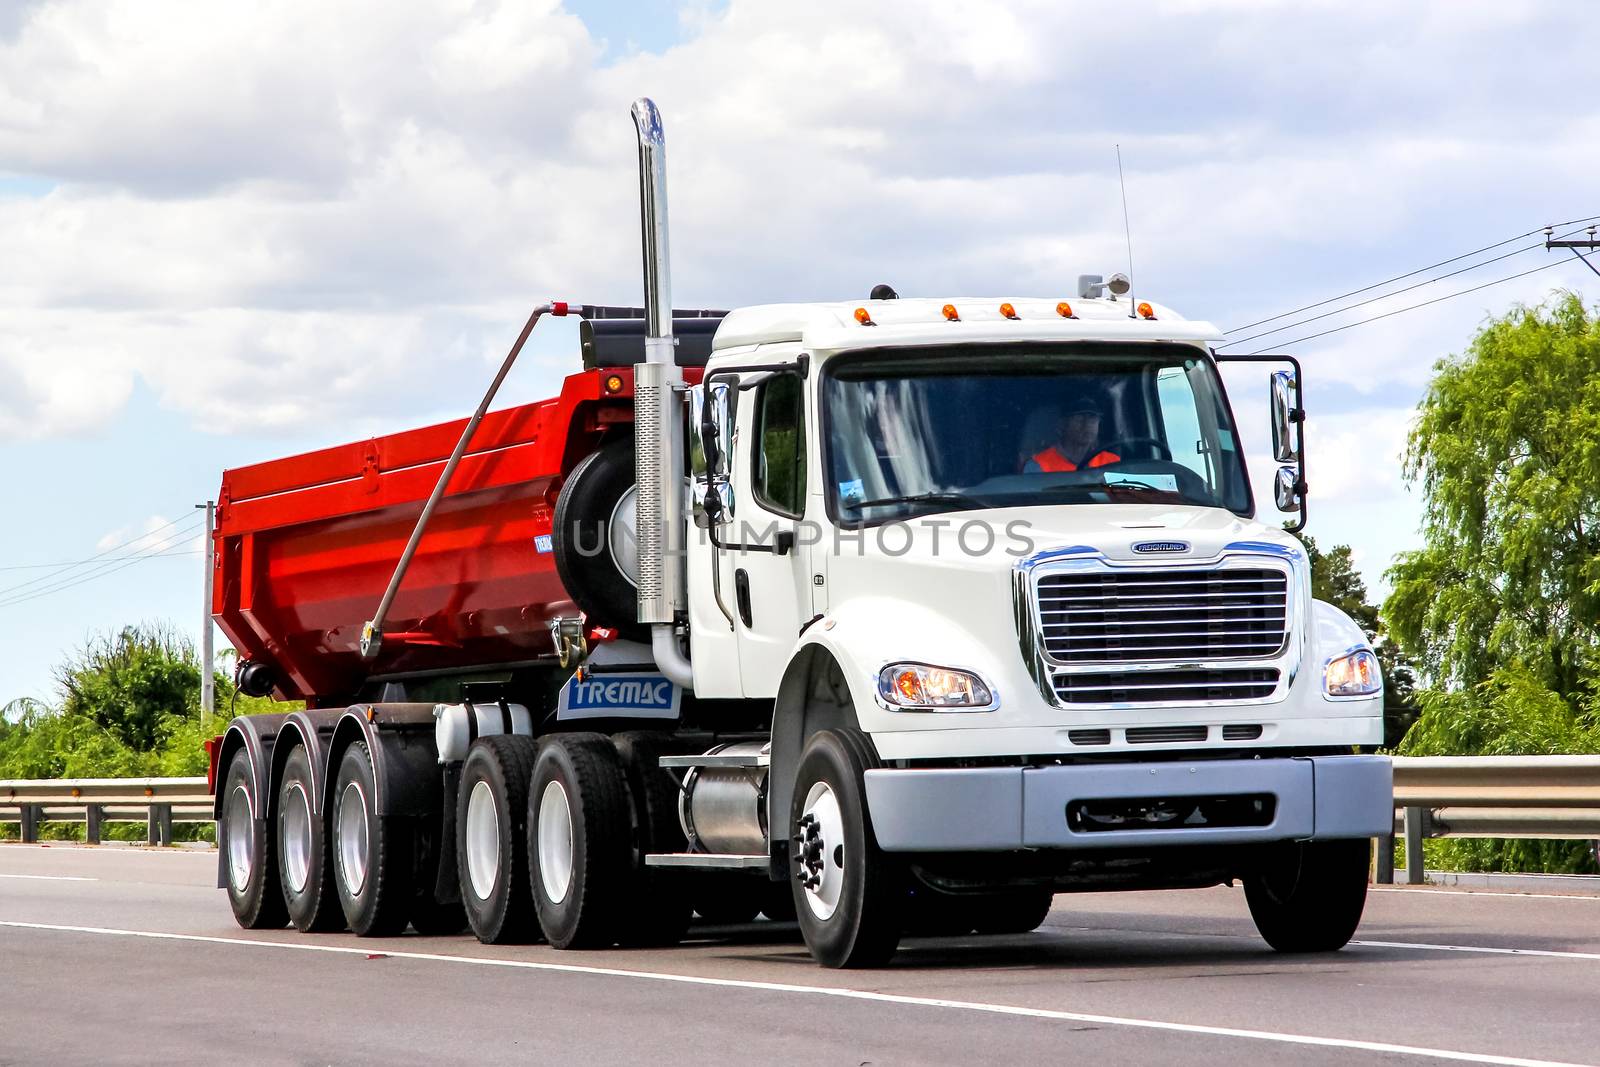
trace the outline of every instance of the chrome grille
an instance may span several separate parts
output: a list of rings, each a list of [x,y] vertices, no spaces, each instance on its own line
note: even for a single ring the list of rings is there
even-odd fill
[[[1037,581],[1037,603],[1044,647],[1051,660],[1067,664],[1251,658],[1273,656],[1283,647],[1286,637],[1288,574],[1270,567],[1049,573]]]
[[[1245,669],[1196,668],[1177,670],[1133,671],[1110,671],[1086,673],[1059,673],[1054,676],[1054,687],[1064,703],[1129,703],[1235,701],[1267,698],[1275,691],[1280,675],[1276,668]]]

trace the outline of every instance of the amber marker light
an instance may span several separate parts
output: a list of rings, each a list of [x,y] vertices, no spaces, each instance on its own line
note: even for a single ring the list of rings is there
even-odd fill
[[[953,304],[945,304],[942,309],[942,314],[947,321],[956,322],[960,321],[959,314],[956,308]]]
[[[872,321],[869,311],[864,307],[858,307],[854,312],[854,317],[858,324],[865,326],[871,326],[876,324]]]
[[[1075,318],[1078,317],[1074,314],[1070,304],[1063,300],[1056,305],[1056,311],[1059,316],[1065,318]]]
[[[1000,304],[999,313],[1006,319],[1015,320],[1019,318],[1014,307],[1010,302]]]
[[[1147,320],[1154,320],[1155,316],[1152,306],[1147,302],[1140,302],[1137,307],[1137,311],[1140,316]]]
[[[604,391],[608,394],[616,394],[622,391],[625,383],[622,377],[616,374],[611,374],[606,377],[604,381]]]

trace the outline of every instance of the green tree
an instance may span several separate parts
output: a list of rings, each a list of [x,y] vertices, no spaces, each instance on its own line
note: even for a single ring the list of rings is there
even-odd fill
[[[1423,487],[1425,548],[1401,555],[1390,573],[1394,590],[1383,611],[1392,631],[1434,684],[1445,688],[1482,683],[1501,665],[1519,661],[1567,700],[1589,693],[1600,610],[1600,325],[1573,294],[1544,307],[1518,309],[1482,328],[1463,357],[1441,360],[1423,400],[1405,459],[1407,477]]]
[[[1383,606],[1382,618],[1428,684],[1419,694],[1422,716],[1399,748],[1403,754],[1542,754],[1600,752],[1596,715],[1596,645],[1600,627],[1600,320],[1568,293],[1539,308],[1519,308],[1484,325],[1463,355],[1440,361],[1421,404],[1405,458],[1407,480],[1420,484],[1424,499],[1423,548],[1398,556],[1388,575],[1394,590]],[[1479,869],[1594,870],[1594,862],[1580,842],[1433,841],[1427,844],[1430,863]]]
[[[1342,544],[1324,552],[1310,535],[1301,534],[1311,571],[1312,593],[1316,599],[1326,601],[1349,615],[1366,634],[1379,660],[1384,680],[1385,747],[1392,748],[1398,745],[1418,716],[1415,694],[1416,672],[1387,633],[1381,622],[1379,607],[1369,602],[1369,592],[1359,572],[1354,566],[1350,547]]]

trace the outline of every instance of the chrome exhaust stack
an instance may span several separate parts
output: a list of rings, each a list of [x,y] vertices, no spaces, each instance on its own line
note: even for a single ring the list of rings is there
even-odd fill
[[[686,607],[682,550],[687,540],[684,518],[682,416],[683,378],[675,360],[668,238],[664,134],[659,113],[653,101],[640,97],[631,108],[638,139],[646,334],[645,361],[635,367],[635,421],[638,579],[637,586],[638,622],[651,625],[653,651],[659,668],[674,684],[692,686],[692,672],[676,636],[676,618]]]

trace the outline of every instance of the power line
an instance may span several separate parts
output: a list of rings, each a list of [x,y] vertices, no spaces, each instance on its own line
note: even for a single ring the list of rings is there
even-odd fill
[[[1225,334],[1232,334],[1323,306],[1336,301],[1359,295],[1395,282],[1493,250],[1542,232],[1546,227],[1542,226],[1472,251],[1432,264],[1329,298],[1224,331]],[[1599,215],[1549,224],[1550,228],[1576,225],[1600,219]]]
[[[1556,267],[1563,265],[1567,262],[1559,260],[1518,273],[1392,311],[1304,336],[1273,346],[1273,348],[1281,348],[1318,338],[1427,306]],[[1263,349],[1250,355],[1265,354],[1268,350]]]
[[[1217,346],[1218,350],[1242,344],[1350,311],[1369,304],[1389,299],[1515,256],[1530,251],[1547,248],[1542,240],[1502,254],[1413,284],[1408,286],[1343,306]],[[1567,232],[1572,233],[1580,232],[1576,229]]]
[[[118,562],[131,559],[151,558],[149,553],[141,553],[132,555],[117,557],[112,557],[102,560],[92,557],[86,559],[73,561],[62,561],[51,563],[0,566],[0,572],[52,568],[64,568],[99,562]],[[160,555],[199,554],[201,550],[185,550],[181,552],[163,553]]]
[[[9,607],[69,589],[127,568],[143,560],[165,556],[165,549],[171,548],[192,533],[191,529],[181,528],[149,547],[153,550],[160,550],[129,558],[117,565],[105,560],[99,566],[60,579],[54,584],[32,590],[0,600],[0,607]]]
[[[59,577],[63,577],[66,573],[86,564],[107,562],[104,557],[110,554],[130,547],[178,524],[196,522],[200,518],[192,511],[142,534],[121,543],[109,547],[83,561],[61,565],[52,573],[39,576],[8,587],[0,588],[0,598],[35,585],[51,581]]]

